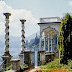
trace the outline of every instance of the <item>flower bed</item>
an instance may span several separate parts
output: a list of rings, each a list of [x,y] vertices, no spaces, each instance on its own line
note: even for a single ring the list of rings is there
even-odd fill
[[[27,69],[29,70],[25,70],[24,72],[28,72],[32,70],[33,69]]]
[[[45,71],[37,70],[34,72],[72,72],[70,71],[66,69],[67,70],[61,69],[60,70],[58,69],[53,70],[55,69],[51,70],[53,71]]]

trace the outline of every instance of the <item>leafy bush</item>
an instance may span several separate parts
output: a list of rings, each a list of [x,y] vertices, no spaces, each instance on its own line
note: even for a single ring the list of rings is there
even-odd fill
[[[28,68],[28,65],[26,64],[24,64],[19,66],[22,68]]]
[[[6,71],[13,69],[11,67],[11,65],[5,69],[7,70]]]
[[[52,68],[57,69],[71,69],[72,65],[72,60],[70,60],[68,61],[68,65],[62,64],[59,63],[59,59],[55,59],[55,60],[51,62],[46,65],[39,67],[42,69],[47,69],[47,71],[54,69]]]
[[[72,60],[70,60],[72,59],[68,60],[68,65],[72,70]]]

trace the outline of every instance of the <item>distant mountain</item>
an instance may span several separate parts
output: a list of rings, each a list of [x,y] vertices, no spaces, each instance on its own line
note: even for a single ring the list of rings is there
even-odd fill
[[[25,42],[27,39],[30,43],[30,40],[35,38],[36,37],[36,33],[35,33],[31,35],[30,36],[25,38]],[[37,36],[39,37],[40,36],[40,32],[37,32]]]
[[[10,36],[10,42],[9,42],[10,44],[10,48],[20,48],[21,46],[21,37],[18,37]],[[0,36],[0,48],[3,48],[4,46],[5,41],[5,37],[4,36]],[[29,43],[30,41],[30,40],[35,38],[36,37],[36,33],[35,33],[31,35],[30,36],[25,38],[25,42],[27,39]],[[37,36],[39,36],[39,34],[41,33],[37,32]]]

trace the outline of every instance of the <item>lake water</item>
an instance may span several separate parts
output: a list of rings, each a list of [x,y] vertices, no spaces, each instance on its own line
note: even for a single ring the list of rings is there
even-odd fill
[[[21,48],[10,48],[10,54],[13,56],[12,59],[19,59],[18,53],[19,54],[21,52]],[[2,62],[2,58],[1,57],[4,53],[4,48],[1,48],[0,51],[0,65]],[[35,66],[37,66],[37,51],[35,51]],[[27,49],[26,51],[28,51]]]
[[[18,59],[19,58],[18,54],[21,52],[21,48],[10,48],[10,54],[13,56],[12,59],[16,59],[17,58]],[[1,57],[4,53],[4,48],[0,48],[0,64],[2,62],[2,58]]]

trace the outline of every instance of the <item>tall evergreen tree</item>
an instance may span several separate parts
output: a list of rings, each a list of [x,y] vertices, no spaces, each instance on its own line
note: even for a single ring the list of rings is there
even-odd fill
[[[39,44],[39,39],[36,32],[35,43],[35,45]]]
[[[71,46],[72,40],[72,16],[71,18],[70,14],[67,13],[64,17],[63,16],[62,22],[59,29],[59,37],[58,42],[59,46],[58,44],[59,50],[59,57],[60,63],[68,64],[67,63],[68,58],[69,59],[72,59],[72,50]]]

